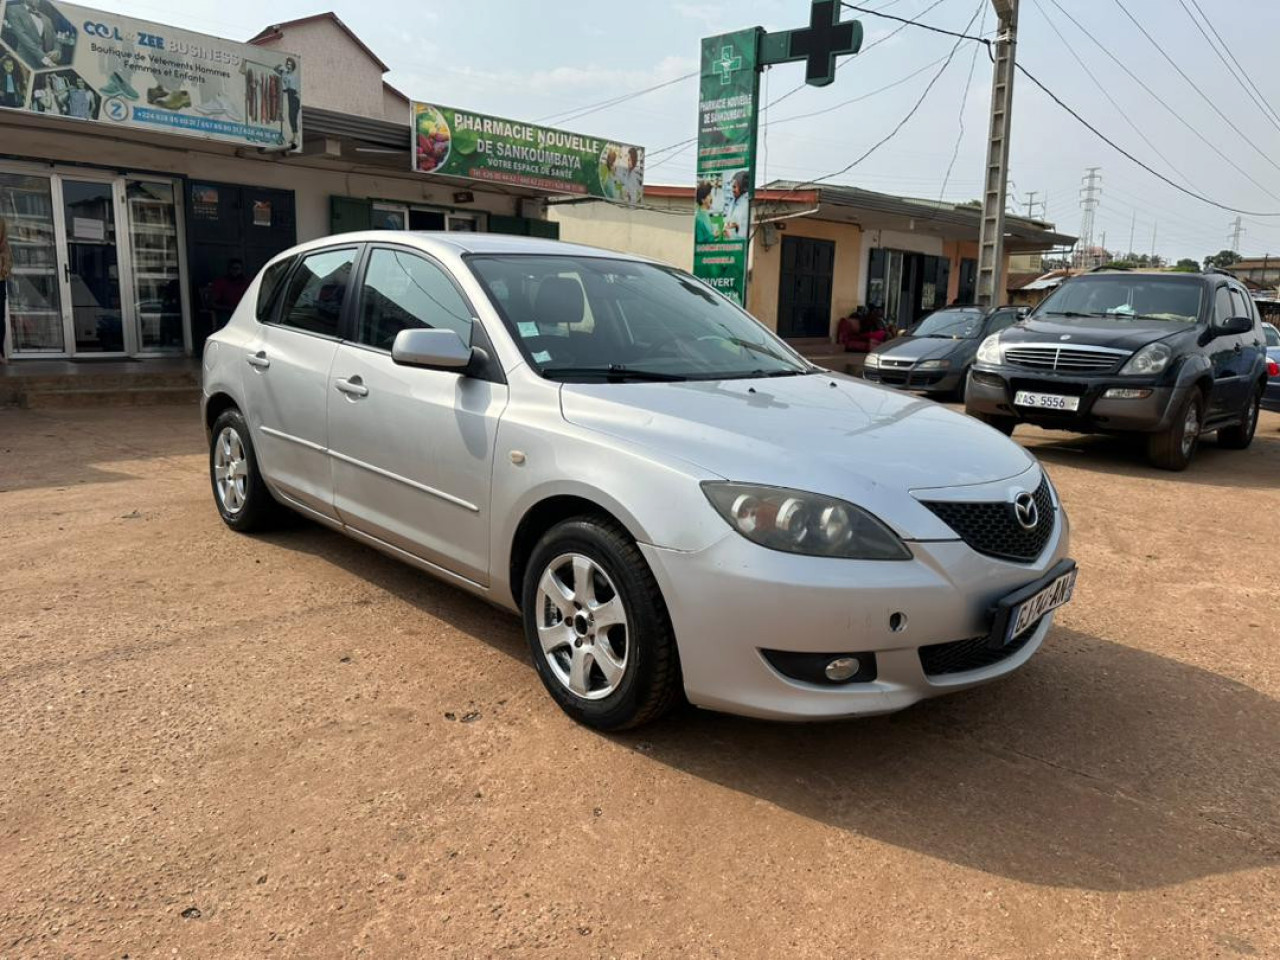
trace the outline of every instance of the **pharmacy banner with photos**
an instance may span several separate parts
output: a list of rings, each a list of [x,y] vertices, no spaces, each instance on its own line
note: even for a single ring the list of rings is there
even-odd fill
[[[759,72],[757,57],[760,29],[755,28],[703,39],[695,193],[694,274],[735,302],[745,306],[751,219],[751,197],[753,186],[758,117]]]
[[[301,148],[301,61],[297,56],[52,0],[0,0],[0,107],[138,129],[160,131],[257,146]]]
[[[413,103],[413,168],[416,172],[512,184],[551,192],[590,196],[632,204],[642,202],[644,151],[641,147],[443,106]]]

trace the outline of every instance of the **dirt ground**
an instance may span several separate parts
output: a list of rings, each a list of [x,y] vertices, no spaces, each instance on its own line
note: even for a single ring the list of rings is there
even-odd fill
[[[1118,441],[1018,431],[1049,468],[1073,519],[1079,590],[1040,654],[1011,679],[883,719],[808,726],[775,725],[692,711],[629,736],[601,736],[570,723],[540,688],[515,619],[333,533],[307,524],[256,539],[224,530],[210,501],[201,428],[194,408],[49,412],[0,411],[0,957],[949,957],[1280,957],[1280,438],[1280,415],[1264,414],[1257,442],[1243,454],[1206,447],[1185,475],[1154,472]]]

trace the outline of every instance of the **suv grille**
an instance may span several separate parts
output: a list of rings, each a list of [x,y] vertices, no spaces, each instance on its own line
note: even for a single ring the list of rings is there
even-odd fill
[[[1025,529],[1016,518],[1013,503],[1004,501],[966,502],[922,501],[923,505],[933,512],[977,552],[1002,559],[1018,562],[1034,562],[1042,553],[1056,526],[1056,513],[1046,476],[1033,495],[1038,511],[1038,523],[1030,530]]]
[[[1029,629],[1003,647],[993,649],[985,636],[946,643],[924,646],[918,650],[923,670],[927,676],[947,675],[966,672],[991,666],[1009,658],[1022,649],[1034,634],[1035,630]]]
[[[1107,373],[1115,369],[1121,357],[1120,353],[1075,347],[1043,346],[1014,346],[1005,347],[1004,359],[1006,363],[1031,369],[1086,373]]]

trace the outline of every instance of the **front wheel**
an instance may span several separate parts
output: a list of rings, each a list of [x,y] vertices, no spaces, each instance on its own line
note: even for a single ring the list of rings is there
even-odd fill
[[[1244,449],[1251,445],[1257,426],[1263,388],[1260,386],[1252,395],[1244,412],[1241,423],[1235,426],[1218,430],[1218,445],[1227,449]]]
[[[1193,389],[1187,395],[1168,428],[1161,432],[1152,434],[1148,439],[1148,458],[1153,465],[1166,470],[1177,471],[1185,470],[1189,464],[1195,451],[1203,422],[1204,398],[1199,390]]]
[[[653,574],[631,538],[617,525],[596,517],[579,517],[558,524],[542,537],[529,559],[522,587],[522,611],[525,631],[537,671],[551,695],[567,714],[587,726],[606,731],[635,727],[659,718],[677,702],[681,685],[677,651],[665,604]]]

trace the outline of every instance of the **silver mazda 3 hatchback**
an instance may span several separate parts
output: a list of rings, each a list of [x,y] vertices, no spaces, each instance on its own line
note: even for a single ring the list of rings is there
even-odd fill
[[[702,707],[768,718],[813,719],[882,713],[998,678],[1022,666],[1037,651],[1076,582],[1065,514],[1052,483],[1034,458],[997,431],[940,405],[815,368],[745,312],[700,281],[672,267],[621,254],[563,243],[492,235],[367,232],[311,241],[275,258],[258,275],[229,323],[208,340],[203,357],[203,403],[214,501],[226,525],[244,533],[264,528],[286,507],[520,614],[538,673],[554,699],[571,717],[604,730],[652,721],[682,698]]]

